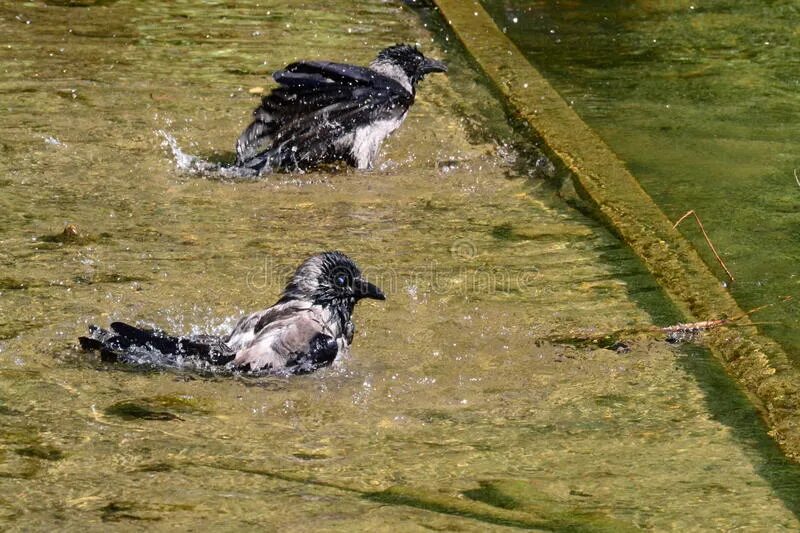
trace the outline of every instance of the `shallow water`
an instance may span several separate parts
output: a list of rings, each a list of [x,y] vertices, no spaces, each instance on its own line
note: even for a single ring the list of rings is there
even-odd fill
[[[323,4],[276,2],[0,2],[1,66],[0,255],[0,510],[4,527],[17,529],[188,528],[311,530],[483,530],[521,525],[502,518],[508,510],[562,509],[573,525],[589,523],[588,511],[638,527],[664,529],[797,528],[798,472],[781,458],[748,403],[701,347],[672,348],[659,340],[633,339],[630,353],[550,344],[546,339],[672,322],[676,317],[632,255],[601,226],[565,205],[531,168],[497,102],[458,50],[430,34],[416,15],[396,3],[336,1]],[[187,152],[215,160],[230,158],[234,140],[246,122],[269,72],[295,59],[320,57],[366,63],[382,45],[416,40],[435,57],[446,57],[452,72],[425,81],[406,124],[386,145],[378,170],[367,174],[350,170],[272,176],[256,183],[200,178],[179,169],[159,132],[166,131]],[[360,303],[353,353],[332,368],[304,377],[248,379],[179,373],[144,373],[102,364],[73,348],[87,324],[123,319],[158,325],[173,331],[225,331],[241,314],[273,303],[289,271],[308,255],[330,247],[346,250],[387,293],[388,301]],[[394,487],[418,495],[400,502],[379,492]],[[471,499],[487,504],[470,514],[457,507]],[[78,225],[78,238],[59,238],[67,223]],[[514,480],[523,480],[523,497],[515,497]],[[450,499],[435,506],[425,494]]]
[[[800,362],[800,269],[800,98],[798,27],[799,5],[793,1],[762,2],[758,1],[656,2],[553,2],[530,0],[488,0],[484,2],[496,20],[588,124],[616,151],[673,222],[692,208],[697,212],[714,244],[736,279],[730,290],[744,310],[776,303],[754,316],[765,332],[783,344],[793,361]],[[728,279],[692,219],[681,223],[681,232],[690,239],[722,282]],[[793,296],[792,302],[782,303],[786,296]]]

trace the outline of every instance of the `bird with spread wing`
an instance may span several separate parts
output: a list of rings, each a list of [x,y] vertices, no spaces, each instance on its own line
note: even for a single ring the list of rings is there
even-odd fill
[[[446,65],[439,61],[427,58],[414,46],[399,44],[383,49],[368,67],[321,61],[304,61],[293,63],[272,75],[279,86],[263,98],[261,105],[253,112],[253,120],[236,142],[237,166],[256,173],[303,170],[322,164],[342,161],[359,169],[371,169],[376,161],[379,149],[384,140],[401,125],[414,101],[417,85],[428,73],[448,71]]]

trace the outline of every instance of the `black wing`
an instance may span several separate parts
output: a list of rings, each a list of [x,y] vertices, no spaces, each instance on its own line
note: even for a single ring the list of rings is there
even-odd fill
[[[103,360],[113,362],[119,361],[138,364],[146,363],[155,366],[161,363],[168,364],[175,361],[177,357],[191,357],[217,365],[223,365],[234,359],[235,353],[218,337],[210,335],[200,335],[179,337],[171,336],[160,330],[139,328],[120,322],[113,322],[110,331],[94,326],[90,326],[90,336],[78,338],[81,346],[84,350],[99,351]]]
[[[287,362],[286,367],[287,371],[294,374],[303,374],[312,372],[320,368],[331,364],[338,353],[338,345],[335,339],[325,334],[319,334],[311,340],[309,351],[292,355]]]
[[[298,62],[290,65],[272,76],[280,85],[263,99],[261,104],[254,112],[254,120],[242,134],[237,142],[237,164],[259,170],[263,168],[293,170],[339,159],[348,159],[349,153],[336,143],[342,136],[374,121],[401,117],[413,102],[415,96],[396,81],[363,67],[327,62]]]

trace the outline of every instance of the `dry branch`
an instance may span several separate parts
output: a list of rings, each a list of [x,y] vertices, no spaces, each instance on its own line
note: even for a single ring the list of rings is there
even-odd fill
[[[690,210],[677,220],[673,226],[675,229],[684,220],[690,216],[694,216],[695,219],[706,241],[717,260],[729,277],[732,283],[736,280],[721,258],[709,237],[699,217],[694,210]]]
[[[758,324],[750,322],[745,324],[738,324],[739,321],[757,312],[777,304],[790,301],[792,297],[788,296],[783,298],[778,302],[772,303],[759,306],[734,317],[715,319],[686,323],[680,323],[664,327],[652,326],[619,330],[609,333],[601,333],[589,335],[578,335],[571,337],[550,338],[546,340],[555,344],[585,345],[590,344],[602,347],[615,349],[618,347],[627,348],[626,340],[637,335],[667,335],[667,340],[671,342],[678,342],[692,338],[698,333],[722,326],[736,327],[741,326],[754,327]]]

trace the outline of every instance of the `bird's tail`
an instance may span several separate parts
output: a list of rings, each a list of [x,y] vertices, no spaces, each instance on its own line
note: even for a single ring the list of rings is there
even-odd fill
[[[197,362],[205,362],[216,366],[224,365],[233,360],[235,354],[220,337],[209,335],[186,336],[180,337],[171,336],[160,330],[140,328],[121,322],[113,322],[108,330],[92,325],[89,329],[89,336],[79,338],[80,346],[86,351],[99,351],[102,361],[121,362],[154,367],[175,366],[188,359]]]

